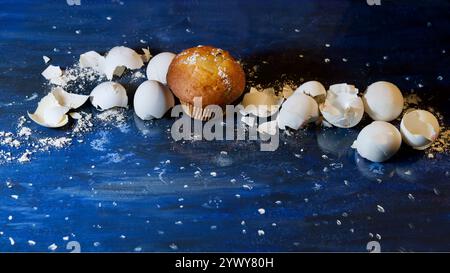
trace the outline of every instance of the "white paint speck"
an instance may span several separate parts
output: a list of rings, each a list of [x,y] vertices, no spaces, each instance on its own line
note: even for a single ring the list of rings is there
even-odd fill
[[[54,251],[59,247],[54,243],[52,244],[47,248],[51,251]]]
[[[178,246],[175,244],[173,243],[168,246],[173,250],[178,250]]]
[[[377,209],[380,213],[384,213],[385,211],[385,210],[381,205],[377,205]]]
[[[265,209],[264,208],[260,208],[259,210],[258,208],[258,213],[261,215],[265,214]]]
[[[264,230],[258,230],[257,232],[259,236],[264,236],[265,234]]]

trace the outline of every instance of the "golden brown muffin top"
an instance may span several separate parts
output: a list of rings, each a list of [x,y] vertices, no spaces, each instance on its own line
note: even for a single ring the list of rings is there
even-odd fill
[[[208,105],[212,104],[223,105],[231,103],[241,95],[245,86],[245,74],[240,64],[227,51],[210,46],[199,46],[191,48],[185,50],[176,56],[170,65],[167,77],[169,86],[175,95],[181,100],[192,104],[194,97],[202,96],[202,105]]]

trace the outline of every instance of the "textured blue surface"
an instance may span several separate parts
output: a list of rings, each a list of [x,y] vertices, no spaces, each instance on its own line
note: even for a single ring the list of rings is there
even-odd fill
[[[450,251],[450,187],[448,154],[437,154],[435,160],[427,159],[425,154],[404,147],[390,162],[375,165],[360,159],[349,146],[361,128],[370,121],[366,118],[357,128],[347,130],[314,128],[299,131],[294,136],[282,136],[280,148],[274,152],[260,152],[258,142],[218,141],[174,142],[167,130],[174,121],[169,117],[146,124],[136,120],[129,109],[125,129],[96,123],[93,130],[67,148],[34,154],[30,163],[20,164],[16,162],[0,164],[0,251],[49,251],[49,245],[57,244],[57,251],[66,252],[66,239],[79,241],[82,251],[174,251],[175,244],[178,251],[364,251],[368,241],[379,240],[383,251]],[[229,50],[249,67],[260,64],[258,82],[264,85],[279,79],[318,79],[327,85],[338,82],[353,83],[362,90],[371,82],[382,79],[394,82],[406,93],[414,90],[424,99],[423,107],[431,106],[448,118],[450,75],[450,3],[446,1],[382,1],[382,6],[368,6],[365,1],[97,1],[81,1],[81,6],[70,6],[62,1],[0,1],[0,131],[14,131],[19,117],[34,109],[38,100],[24,100],[36,92],[40,98],[50,90],[40,73],[45,67],[41,56],[48,55],[54,65],[71,66],[80,54],[93,49],[103,53],[115,45],[125,44],[136,49],[147,45],[155,52],[166,50],[175,52],[199,44],[212,44]],[[72,125],[54,131],[29,122],[34,137],[67,135]],[[266,213],[260,216],[258,208],[264,208]],[[264,230],[265,236],[258,236],[258,230]],[[384,214],[377,209],[377,205],[384,207]],[[21,153],[26,148],[22,147],[13,153]],[[83,110],[96,112],[87,106]],[[28,239],[37,243],[29,246]]]

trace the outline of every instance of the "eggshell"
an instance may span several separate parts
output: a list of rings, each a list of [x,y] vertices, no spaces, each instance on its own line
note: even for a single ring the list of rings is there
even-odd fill
[[[92,105],[101,111],[109,109],[115,107],[127,107],[128,99],[125,88],[121,84],[109,81],[108,82],[104,82],[96,86],[92,91],[90,95],[90,98]]]
[[[44,55],[43,58],[45,64],[47,64],[50,60],[50,58],[49,57]]]
[[[88,67],[92,68],[97,71],[102,72],[104,72],[105,61],[105,57],[94,51],[90,51],[80,55],[79,59],[80,67]]]
[[[277,131],[278,132],[277,122],[278,121],[275,120],[271,121],[265,122],[259,125],[257,129],[258,131],[258,132],[270,135],[276,135]]]
[[[70,108],[65,106],[61,106],[58,102],[56,98],[54,97],[53,93],[49,93],[49,94],[42,98],[38,104],[37,108],[33,114],[28,113],[28,115],[33,121],[42,126],[52,128],[61,127],[68,123],[68,117],[66,113],[68,112]]]
[[[308,81],[299,86],[294,92],[295,93],[304,93],[302,94],[308,95],[314,98],[319,103],[323,102],[325,98],[326,94],[326,90],[325,88],[320,82],[316,81]]]
[[[280,129],[284,130],[288,127],[296,130],[304,126],[308,123],[313,122],[317,120],[319,116],[319,112],[317,102],[311,97],[302,93],[292,94],[283,104],[277,118],[278,126]]]
[[[122,46],[118,46],[111,49],[106,56],[103,70],[108,80],[111,80],[113,77],[113,75],[121,76],[125,69],[126,68],[133,70],[134,69],[140,69],[143,65],[143,61],[140,55],[133,50],[127,47]]]
[[[149,120],[155,118],[159,118],[163,117],[168,110],[174,106],[174,97],[172,93],[169,88],[159,82],[151,80],[147,80],[138,87],[134,96],[134,108],[136,115],[140,118],[144,120]]]
[[[154,80],[159,82],[165,85],[167,85],[167,79],[166,79],[169,66],[176,55],[174,53],[168,52],[164,52],[158,54],[152,58],[150,60],[147,66],[147,68],[146,72],[148,80]]]
[[[372,84],[368,87],[362,99],[365,107],[365,111],[373,120],[386,121],[391,121],[397,118],[401,113],[403,109],[404,99],[401,92],[397,86],[391,83],[383,81],[379,81]]]
[[[69,93],[64,90],[60,87],[54,88],[51,92],[54,96],[60,105],[63,106],[68,107],[72,109],[75,109],[79,107],[85,103],[89,97],[90,96]]]
[[[142,48],[142,50],[144,53],[145,54],[141,55],[142,59],[144,62],[148,62],[151,58],[152,55],[151,54],[149,49],[147,48]]]
[[[440,130],[439,122],[435,116],[431,113],[427,111],[423,110],[412,110],[404,115],[401,122],[400,129],[403,139],[405,143],[417,150],[423,150],[429,147],[438,137]]]
[[[328,92],[324,103],[319,107],[322,114],[326,121],[337,127],[344,128],[349,128],[358,124],[362,119],[364,112],[364,105],[361,99],[358,95],[358,90],[353,85],[349,85],[344,83],[345,84],[336,84],[331,86]]]
[[[252,87],[249,93],[245,94],[241,103],[244,108],[241,112],[244,115],[250,114],[261,117],[267,117],[271,116],[277,112],[279,108],[283,101],[283,97],[275,95],[275,91],[271,88],[266,89],[259,91],[255,88]]]
[[[59,66],[49,65],[41,74],[45,79],[49,80],[57,78],[62,76],[62,71]]]
[[[250,127],[252,127],[256,125],[256,118],[252,116],[242,116],[241,121],[243,123]]]
[[[362,129],[358,135],[351,148],[355,148],[362,157],[374,162],[382,162],[387,160],[393,156],[400,148],[402,139],[401,135],[397,128],[388,122],[380,121],[375,121]]]

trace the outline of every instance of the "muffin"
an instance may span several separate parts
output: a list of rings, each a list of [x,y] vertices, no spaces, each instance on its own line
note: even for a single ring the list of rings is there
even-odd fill
[[[198,119],[206,120],[212,117],[212,113],[203,108],[209,105],[217,105],[223,108],[226,105],[230,104],[242,95],[245,85],[245,74],[241,66],[227,51],[210,46],[200,46],[192,48],[186,49],[175,57],[169,67],[167,78],[168,85],[176,97],[179,98],[185,112],[193,118]],[[194,97],[202,97],[202,102],[201,107],[194,106]]]

